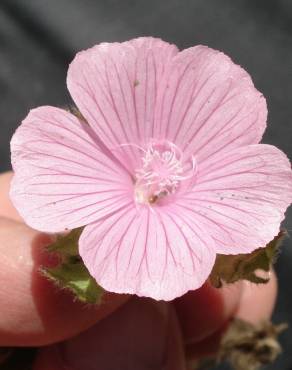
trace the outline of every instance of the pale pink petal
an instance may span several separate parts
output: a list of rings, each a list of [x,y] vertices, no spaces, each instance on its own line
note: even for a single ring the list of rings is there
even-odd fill
[[[196,220],[203,226],[214,239],[217,253],[236,254],[250,252],[259,247],[263,247],[277,235],[279,231],[280,224],[284,217],[284,213],[292,200],[292,175],[290,162],[282,151],[273,146],[258,144],[223,152],[217,157],[206,161],[199,166],[196,182],[192,191],[183,195],[177,202],[178,212]]]
[[[140,296],[147,296],[159,300],[170,300],[185,293],[189,290],[199,288],[209,276],[215,260],[214,243],[210,237],[207,230],[197,224],[195,219],[182,218],[169,207],[152,207],[145,206],[140,208],[131,207],[120,211],[105,219],[87,226],[84,230],[79,241],[80,254],[90,273],[102,287],[111,292],[136,294]]]
[[[185,50],[177,54],[168,65],[160,81],[160,87],[158,92],[155,128],[155,137],[165,138],[174,143],[183,151],[185,156],[194,155],[200,161],[223,150],[259,142],[265,129],[267,112],[265,99],[255,88],[249,75],[239,66],[234,64],[229,57],[222,53],[204,46],[197,46]]]
[[[81,123],[75,116],[63,110],[51,107],[41,107],[31,111],[13,136],[11,143],[12,161],[13,167],[16,173],[12,183],[11,196],[13,203],[28,225],[41,231],[56,232],[81,226],[87,224],[123,207],[131,201],[132,182],[128,174],[117,164],[101,152],[93,133],[85,123]]]
[[[160,40],[149,37],[136,39],[122,43],[103,43],[83,52],[79,52],[69,67],[67,83],[69,91],[80,111],[104,143],[120,158],[123,153],[125,162],[131,170],[135,166],[140,153],[133,144],[142,146],[148,139],[153,137],[154,114],[156,105],[157,89],[164,71],[172,56],[178,52],[176,47]]]

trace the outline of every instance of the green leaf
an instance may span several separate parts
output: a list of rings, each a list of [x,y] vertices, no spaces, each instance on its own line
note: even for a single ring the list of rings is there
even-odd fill
[[[51,252],[57,252],[62,257],[65,259],[71,256],[79,256],[78,248],[78,244],[79,238],[83,230],[82,226],[81,228],[74,229],[67,234],[65,235],[58,235],[56,241],[47,247],[48,251]]]
[[[67,262],[60,265],[54,268],[47,268],[43,270],[44,275],[51,279],[61,287],[68,289],[82,302],[95,304],[100,303],[101,298],[103,293],[102,289],[90,275],[88,271],[82,262],[75,263],[71,263]]]
[[[49,268],[42,268],[41,272],[48,278],[62,288],[70,290],[74,295],[77,298],[82,302],[95,304],[100,303],[103,294],[103,290],[89,273],[79,255],[78,248],[78,244],[79,238],[84,228],[79,228],[71,231],[67,235],[57,236],[57,240],[48,247],[49,252],[58,254],[60,258],[60,264],[55,267]]]
[[[234,283],[240,280],[247,280],[253,283],[259,284],[262,283],[267,283],[270,279],[261,277],[255,274],[258,269],[268,272],[275,261],[279,248],[281,242],[287,234],[286,231],[281,231],[266,247],[257,249],[250,254],[228,255],[223,255],[219,254],[217,255],[215,264],[209,278],[211,283],[214,287],[219,288],[223,285],[223,282],[228,283]]]

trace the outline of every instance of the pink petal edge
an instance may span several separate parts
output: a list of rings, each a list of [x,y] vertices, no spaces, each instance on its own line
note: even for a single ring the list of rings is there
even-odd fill
[[[256,144],[223,152],[217,158],[213,157],[199,165],[199,170],[197,176],[197,181],[192,191],[182,196],[177,203],[181,213],[195,219],[207,229],[209,234],[214,240],[216,247],[216,253],[229,254],[249,253],[257,248],[263,247],[277,235],[286,210],[292,200],[292,174],[290,162],[285,154],[274,146],[262,144]]]
[[[126,172],[104,154],[100,150],[89,127],[82,123],[73,115],[61,109],[50,107],[41,107],[31,111],[14,135],[11,141],[12,164],[15,171],[15,175],[12,182],[10,196],[15,207],[28,225],[40,231],[53,232],[59,232],[88,224],[123,207],[132,201],[131,193],[132,183]]]
[[[176,47],[158,39],[145,37],[122,43],[104,43],[97,45],[90,49],[78,53],[70,65],[68,70],[67,83],[68,89],[75,103],[91,126],[107,147],[119,157],[123,156],[123,161],[132,172],[137,163],[136,159],[141,153],[136,146],[143,146],[153,134],[154,119],[157,91],[160,79],[170,59],[178,52]]]
[[[199,288],[207,279],[214,264],[215,256],[213,241],[205,230],[198,226],[196,222],[182,221],[178,214],[172,211],[171,207],[162,210],[143,207],[138,210],[134,207],[128,207],[105,219],[85,227],[79,242],[80,254],[90,273],[103,288],[111,292],[136,294],[140,296],[152,297],[157,300],[171,300],[182,295],[190,290]]]
[[[68,71],[67,84],[72,97],[86,119],[107,147],[116,152],[118,157],[122,155],[130,170],[135,167],[137,155],[141,154],[136,146],[144,147],[151,138],[158,140],[169,140],[185,151],[185,156],[194,155],[202,160],[223,150],[259,142],[266,127],[267,109],[264,97],[255,88],[249,75],[239,66],[233,63],[231,59],[222,53],[205,46],[197,46],[178,52],[175,46],[158,39],[144,37],[121,43],[103,43],[77,54]]]

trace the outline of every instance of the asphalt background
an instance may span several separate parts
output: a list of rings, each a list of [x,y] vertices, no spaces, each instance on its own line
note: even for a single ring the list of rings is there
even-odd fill
[[[143,35],[156,36],[176,44],[182,49],[197,44],[204,44],[223,51],[244,67],[252,75],[255,85],[266,96],[269,110],[268,128],[263,141],[278,146],[292,159],[292,0],[129,0],[0,0],[0,171],[10,170],[9,149],[10,137],[20,122],[31,108],[44,104],[60,106],[66,106],[71,103],[65,84],[67,66],[77,51],[103,41],[120,41]],[[277,266],[280,288],[280,293],[274,317],[275,322],[290,321],[290,329],[280,338],[285,352],[270,369],[285,370],[292,370],[292,240],[286,240]],[[292,232],[292,209],[287,213],[286,226]]]

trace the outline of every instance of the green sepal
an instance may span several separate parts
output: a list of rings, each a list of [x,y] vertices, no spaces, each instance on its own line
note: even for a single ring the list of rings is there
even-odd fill
[[[209,278],[212,285],[217,288],[222,287],[223,283],[234,283],[240,280],[247,280],[255,284],[267,283],[270,279],[261,277],[256,274],[256,270],[262,270],[268,272],[275,261],[277,255],[279,250],[280,243],[287,234],[286,231],[280,231],[280,233],[265,247],[257,249],[251,253],[247,254],[227,255],[217,254],[216,261]]]
[[[84,228],[79,228],[71,231],[67,234],[57,236],[56,241],[47,247],[48,251],[52,253],[57,253],[60,259],[60,262],[57,266],[48,268],[42,268],[41,272],[60,287],[64,289],[69,289],[78,300],[87,303],[96,304],[100,303],[104,291],[103,290],[89,273],[79,255],[78,248],[78,244],[79,238]]]
[[[70,263],[66,262],[68,263],[63,263],[58,266],[54,268],[47,268],[43,270],[44,275],[55,282],[62,288],[69,289],[81,302],[96,304],[100,302],[103,292],[102,288],[100,287],[90,275],[88,271],[82,262],[74,263]]]
[[[81,234],[83,230],[82,226],[81,228],[78,228],[74,229],[67,234],[65,235],[57,235],[57,237],[56,241],[51,244],[46,248],[50,252],[55,252],[59,254],[61,258],[66,260],[66,259],[70,257],[79,256],[78,247],[78,242]]]

